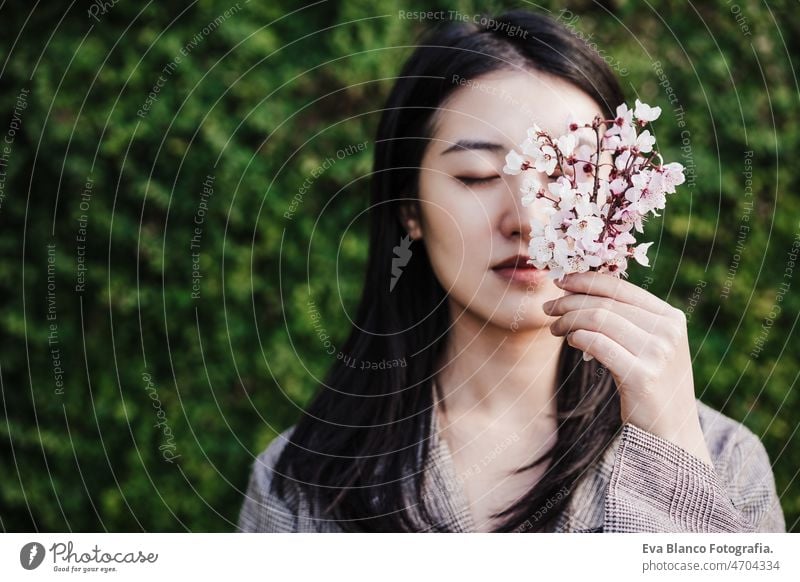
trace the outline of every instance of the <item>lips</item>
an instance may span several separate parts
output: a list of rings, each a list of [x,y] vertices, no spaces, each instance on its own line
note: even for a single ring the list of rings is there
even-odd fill
[[[530,257],[520,255],[509,258],[492,267],[492,271],[502,278],[511,282],[528,284],[541,282],[546,275],[547,269],[541,270],[534,267],[528,263]]]
[[[531,259],[524,255],[515,255],[517,256],[510,257],[500,262],[492,267],[494,270],[506,268],[524,268],[522,269],[534,268],[527,262]]]
[[[537,269],[532,267],[524,268],[507,267],[505,268],[493,269],[494,273],[504,280],[515,283],[528,284],[538,284],[546,277],[547,271]]]

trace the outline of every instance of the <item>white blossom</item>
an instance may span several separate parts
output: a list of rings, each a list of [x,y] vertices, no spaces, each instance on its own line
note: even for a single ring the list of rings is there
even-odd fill
[[[521,191],[523,194],[522,202],[523,206],[530,206],[536,199],[537,195],[542,188],[542,186],[538,179],[528,176],[526,176],[523,181]]]
[[[633,258],[640,264],[644,266],[649,266],[649,260],[646,255],[647,251],[654,242],[646,242],[648,243],[643,243],[636,246],[633,251]]]
[[[644,122],[651,122],[656,120],[661,114],[661,107],[652,107],[642,102],[637,98],[635,102],[634,117],[638,120]]]
[[[510,150],[505,157],[505,165],[503,169],[504,173],[512,175],[518,175],[522,171],[522,167],[526,160],[518,153],[514,150]]]

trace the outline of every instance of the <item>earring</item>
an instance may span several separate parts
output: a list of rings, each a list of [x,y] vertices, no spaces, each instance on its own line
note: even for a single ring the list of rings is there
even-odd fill
[[[419,226],[416,220],[411,219],[406,222],[406,231],[408,236],[413,240],[417,240],[421,238],[421,234]]]

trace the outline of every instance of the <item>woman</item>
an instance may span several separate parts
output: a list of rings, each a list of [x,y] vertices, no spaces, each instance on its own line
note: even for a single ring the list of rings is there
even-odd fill
[[[573,274],[560,285],[525,264],[533,209],[520,204],[520,177],[502,173],[505,155],[535,122],[556,136],[564,133],[569,115],[589,123],[597,114],[608,120],[625,97],[611,69],[592,49],[550,18],[518,10],[486,21],[490,25],[450,24],[431,31],[406,63],[391,92],[378,129],[372,187],[373,203],[367,278],[353,330],[318,395],[299,422],[279,436],[256,460],[238,525],[241,531],[607,531],[786,531],[769,461],[763,445],[748,429],[696,400],[684,314],[633,283],[596,273]]]

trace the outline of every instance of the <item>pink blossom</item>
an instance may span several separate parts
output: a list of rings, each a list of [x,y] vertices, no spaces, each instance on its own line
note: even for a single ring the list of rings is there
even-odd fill
[[[583,143],[575,148],[572,155],[567,157],[567,165],[573,168],[575,177],[578,181],[593,180],[596,167],[596,159],[597,155],[595,149]]]
[[[591,268],[600,266],[601,262],[600,258],[594,255],[579,253],[575,253],[569,257],[565,270],[566,274],[585,272]]]
[[[554,228],[550,225],[546,225],[541,236],[534,237],[529,244],[529,254],[534,262],[534,266],[543,265],[536,268],[543,268],[547,263],[553,259],[553,255],[556,250],[556,243],[560,240]],[[567,243],[562,241],[564,245]]]
[[[683,167],[680,163],[673,162],[663,166],[663,176],[665,188],[665,192],[670,193],[675,193],[675,187],[685,182],[685,177],[683,171]]]
[[[605,222],[598,214],[596,204],[590,202],[586,200],[581,200],[574,206],[578,216],[571,220],[566,234],[570,236],[586,250],[596,250],[598,247],[596,240],[605,227]]]
[[[620,223],[618,229],[629,231],[633,228],[639,233],[643,233],[643,223],[644,219],[643,215],[634,208],[629,206],[619,209],[612,218]]]
[[[558,210],[570,210],[574,207],[575,201],[575,194],[568,178],[561,176],[554,182],[548,183],[548,188],[553,197],[557,200]]]

